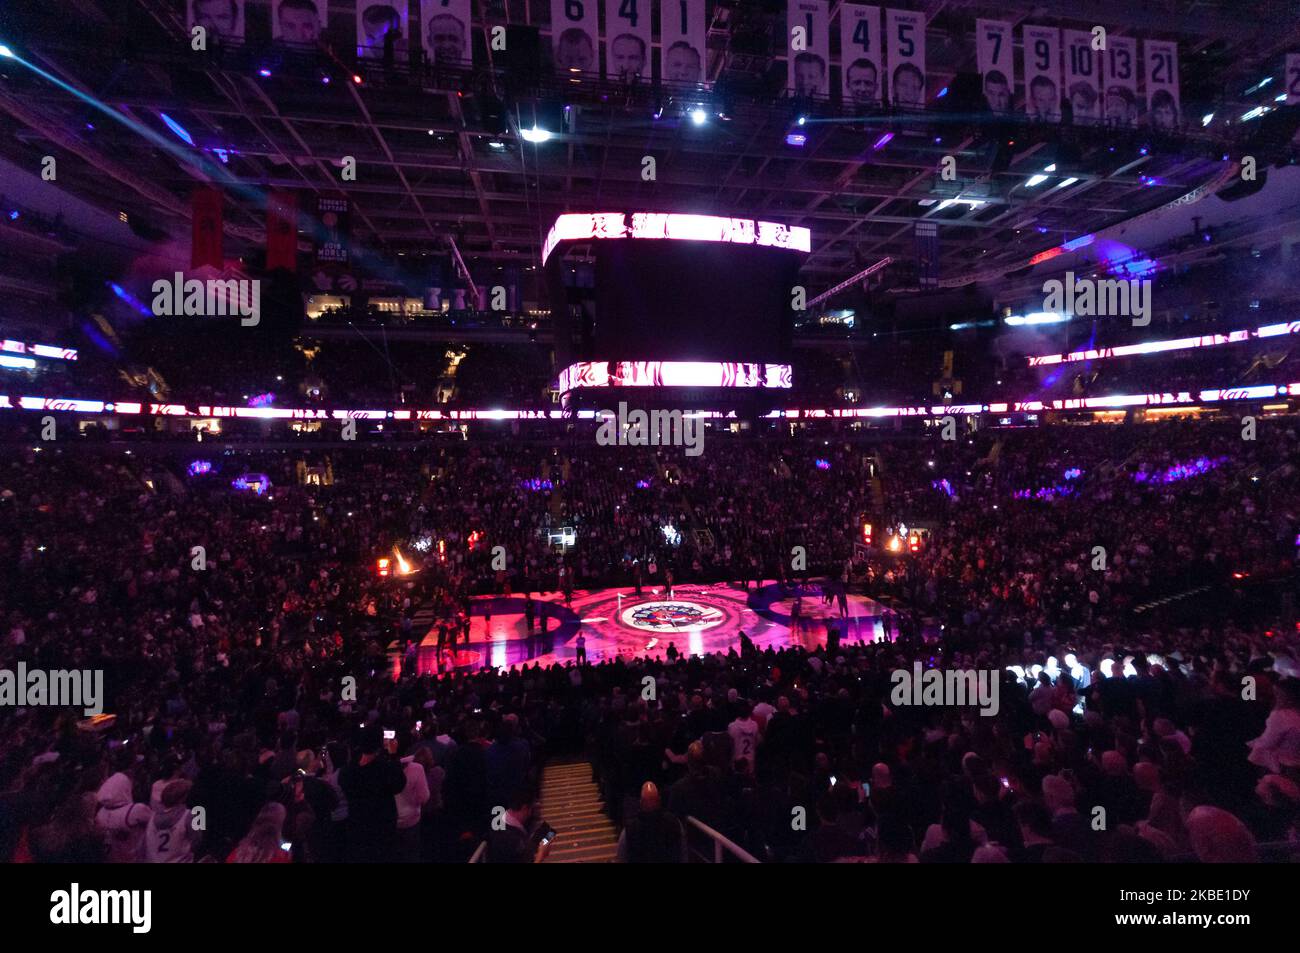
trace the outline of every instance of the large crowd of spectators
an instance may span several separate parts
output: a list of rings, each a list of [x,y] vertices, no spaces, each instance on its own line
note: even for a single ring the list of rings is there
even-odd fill
[[[585,750],[625,839],[624,859],[677,856],[663,845],[692,816],[763,860],[1010,860],[1271,857],[1295,837],[1300,741],[1293,592],[1300,503],[1293,486],[1300,441],[1288,419],[1262,420],[1252,441],[1237,422],[1045,428],[875,441],[708,437],[704,455],[587,442],[471,441],[338,451],[231,450],[214,455],[205,474],[174,454],[22,447],[0,469],[0,667],[102,670],[106,720],[64,708],[0,708],[0,857],[38,860],[464,860],[486,835],[491,859],[537,859],[546,851],[490,828],[494,807],[506,808],[512,833],[536,825],[529,799],[547,754]],[[474,594],[662,582],[670,571],[678,581],[775,581],[796,588],[830,576],[887,601],[902,614],[899,642],[861,645],[829,630],[824,645],[684,658],[669,644],[642,659],[418,676],[405,647],[420,640],[413,617],[427,606],[446,625],[462,624]],[[910,665],[996,672],[1003,681],[999,713],[891,703],[890,672]],[[902,523],[927,533],[918,552],[890,553],[878,541]],[[374,561],[399,546],[421,572],[382,578]],[[263,494],[231,485],[247,473],[270,478]],[[577,543],[560,553],[549,533],[572,526]],[[1178,610],[1145,610],[1154,600],[1191,593]],[[857,551],[864,520],[876,526],[876,548]],[[506,547],[508,571],[492,566],[494,546]],[[794,546],[806,548],[806,570],[790,566]],[[641,694],[646,674],[658,685],[652,702]]]

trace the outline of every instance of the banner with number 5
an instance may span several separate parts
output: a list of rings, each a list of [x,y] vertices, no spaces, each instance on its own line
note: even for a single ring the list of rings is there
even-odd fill
[[[1169,132],[1177,130],[1181,124],[1177,44],[1172,41],[1144,40],[1144,54],[1146,73],[1146,89],[1148,100],[1148,121],[1154,129]]]
[[[697,85],[705,82],[707,65],[706,53],[705,0],[661,0],[661,76],[665,83]]]
[[[840,7],[841,63],[843,102],[847,108],[864,109],[878,105],[882,99],[884,84],[881,80],[882,52],[881,17],[879,7],[845,4]]]
[[[651,0],[605,0],[606,46],[606,74],[608,78],[630,83],[640,79],[649,81],[651,77],[650,55],[651,49]]]
[[[598,44],[599,32],[597,6],[597,0],[551,0],[551,34],[552,54],[556,69],[562,73],[596,73],[599,69]]]
[[[913,109],[919,109],[925,107],[926,91],[925,33],[926,25],[925,14],[921,12],[892,10],[886,10],[886,24],[891,101],[896,106]]]

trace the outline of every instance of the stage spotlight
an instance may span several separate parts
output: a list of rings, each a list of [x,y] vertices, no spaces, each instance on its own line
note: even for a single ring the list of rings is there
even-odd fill
[[[873,150],[878,151],[882,149],[891,141],[894,136],[894,132],[885,132],[877,139],[873,146]]]
[[[268,78],[271,77],[272,73],[270,69],[265,67],[263,67],[258,69],[258,75],[264,78]]]
[[[497,140],[493,140],[488,143],[489,147],[496,150],[501,150],[505,148],[505,143]]]
[[[697,106],[688,114],[695,126],[702,126],[707,122],[708,116],[707,112],[701,107]]]
[[[552,133],[535,125],[530,129],[523,129],[520,134],[525,141],[537,144],[548,142],[552,137]]]
[[[0,44],[0,57],[5,58],[13,58],[14,55],[11,49],[6,45]]]

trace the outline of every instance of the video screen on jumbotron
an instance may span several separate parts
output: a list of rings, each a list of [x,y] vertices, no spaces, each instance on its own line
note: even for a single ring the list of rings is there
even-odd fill
[[[591,336],[593,355],[600,360],[778,361],[785,356],[789,342],[791,287],[796,284],[800,255],[787,250],[725,243],[620,239],[595,245],[595,310]]]

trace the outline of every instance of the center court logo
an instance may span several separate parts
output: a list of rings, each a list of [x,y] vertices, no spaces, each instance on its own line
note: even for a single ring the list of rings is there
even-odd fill
[[[56,890],[51,895],[50,923],[57,925],[130,925],[134,933],[141,934],[151,932],[151,890],[84,890],[74,881],[68,890]]]
[[[597,444],[603,446],[685,446],[685,456],[698,456],[702,453],[703,427],[700,416],[676,410],[628,410],[626,402],[619,402],[617,415],[609,410],[600,411],[602,421],[597,431]]]
[[[241,326],[250,327],[260,324],[260,280],[239,278],[205,279],[193,278],[185,281],[183,273],[177,271],[171,279],[158,279],[152,286],[153,295],[152,311],[157,316],[221,317],[239,315]]]
[[[724,614],[716,608],[692,602],[674,601],[642,604],[623,610],[621,617],[622,623],[637,629],[656,632],[701,631],[719,625],[725,618]]]
[[[893,706],[930,706],[951,707],[979,706],[981,716],[996,716],[999,710],[999,694],[1001,673],[996,670],[929,669],[924,671],[920,661],[915,661],[911,670],[897,669],[892,672],[890,701]]]

